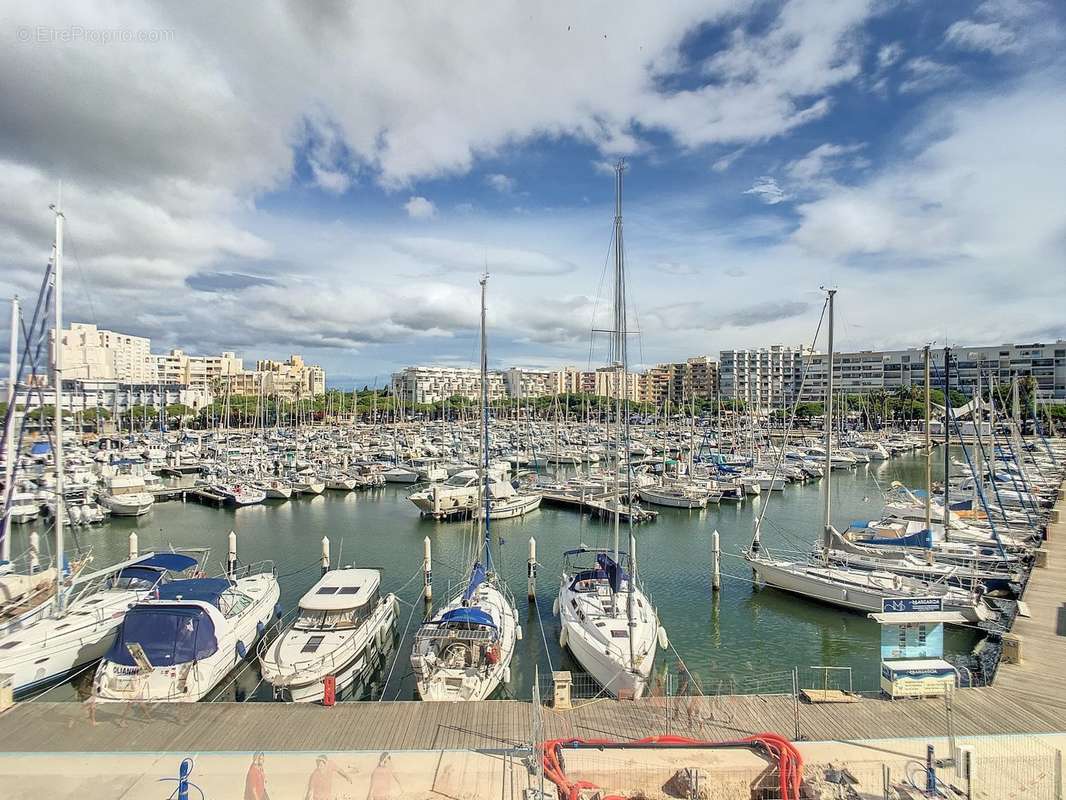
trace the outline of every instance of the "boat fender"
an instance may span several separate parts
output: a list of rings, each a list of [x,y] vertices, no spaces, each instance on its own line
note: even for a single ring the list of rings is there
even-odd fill
[[[262,636],[265,629],[265,625],[262,621],[258,621],[256,626],[257,632],[257,636]]]
[[[669,642],[666,630],[661,624],[657,630],[657,634],[659,646],[664,650],[669,649]]]
[[[521,641],[523,637],[522,627],[519,624],[516,628],[516,640]]]
[[[568,629],[564,627],[560,630],[559,641],[560,648],[566,648],[568,643]]]
[[[283,606],[279,603],[275,605],[275,614],[278,619],[281,619],[283,615]]]
[[[511,671],[509,667],[506,667],[503,672],[503,680],[505,683],[509,683],[511,679]]]
[[[903,582],[901,576],[895,575],[893,578],[893,586],[897,591],[903,589]]]
[[[247,651],[245,646],[242,641],[238,640],[236,644],[236,651],[239,657],[243,659],[246,655]]]
[[[557,596],[553,602],[552,610],[553,616],[558,616],[559,612],[559,599]]]

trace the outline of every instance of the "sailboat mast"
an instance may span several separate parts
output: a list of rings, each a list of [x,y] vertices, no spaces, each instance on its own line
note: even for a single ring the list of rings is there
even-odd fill
[[[925,410],[925,487],[926,491],[925,504],[925,523],[926,529],[931,531],[932,519],[932,446],[930,425],[931,413],[930,367],[931,355],[930,345],[926,345],[924,349]]]
[[[7,400],[7,424],[5,432],[5,497],[3,526],[0,532],[3,538],[0,547],[0,559],[10,562],[11,548],[11,529],[10,504],[14,494],[14,481],[15,463],[17,456],[15,440],[16,400],[16,383],[18,372],[17,358],[20,309],[19,299],[16,295],[12,300],[9,349]]]
[[[949,347],[944,347],[944,354],[944,478],[944,502],[943,519],[945,534],[949,530],[950,514],[950,431],[952,418],[951,397],[950,399],[951,381],[950,364],[951,356]]]
[[[625,359],[625,301],[624,276],[622,202],[624,162],[620,159],[615,166],[615,210],[614,225],[615,265],[614,298],[614,321],[609,358],[615,370],[624,370],[618,377],[618,389],[624,379]],[[617,470],[614,475],[616,503],[613,525],[614,542],[613,543],[614,557],[616,564],[619,558],[621,506]],[[619,417],[620,407],[620,394],[616,401],[616,429],[618,440],[616,451],[621,459],[623,455],[622,421]]]
[[[482,477],[481,481],[484,523],[484,543],[486,568],[490,563],[490,502],[488,482],[489,478],[489,432],[488,407],[489,393],[488,388],[486,310],[486,288],[488,277],[487,273],[480,278],[481,294],[480,340],[481,421]]]
[[[55,432],[54,456],[56,473],[55,492],[56,585],[56,601],[58,609],[62,612],[65,602],[62,587],[64,552],[64,526],[66,513],[64,499],[63,418],[62,353],[63,287],[62,283],[63,237],[64,216],[61,208],[61,186],[59,198],[52,208],[55,215],[55,234],[53,279],[54,333],[53,376],[55,396],[54,428]]]
[[[832,450],[834,375],[834,302],[836,290],[831,288],[828,292],[828,352],[825,427],[825,449],[826,453],[825,474],[824,530],[828,533],[831,526]]]

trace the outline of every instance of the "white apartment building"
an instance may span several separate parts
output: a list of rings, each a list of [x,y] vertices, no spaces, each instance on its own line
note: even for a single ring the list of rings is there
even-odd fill
[[[156,356],[158,376],[160,381],[167,384],[185,385],[195,389],[201,389],[211,392],[221,387],[224,377],[234,375],[243,371],[243,359],[238,357],[232,351],[227,351],[217,356],[192,356],[179,349],[172,349],[168,354]]]
[[[1066,341],[1060,340],[1054,343],[1010,344],[991,346],[963,346],[951,348],[951,386],[966,394],[974,394],[979,379],[986,387],[990,382],[1006,385],[1018,377],[1031,376],[1035,382],[1037,397],[1042,400],[1066,402]],[[895,392],[901,388],[924,386],[924,353],[922,347],[903,350],[850,352],[837,354],[834,359],[834,388],[844,393],[853,394],[877,391]],[[827,356],[815,354],[810,361],[810,366],[801,401],[824,401],[827,378]],[[944,348],[932,348],[931,353],[931,385],[936,388],[944,388]]]
[[[256,366],[256,373],[261,376],[263,392],[268,396],[276,396],[286,400],[314,397],[325,393],[325,371],[321,366],[306,364],[302,356],[293,354],[286,362],[271,360],[258,360]]]
[[[479,369],[431,366],[408,367],[392,376],[391,389],[394,396],[409,404],[430,404],[440,402],[454,396],[459,396],[472,400],[478,400],[481,390]],[[489,397],[491,401],[509,395],[503,373],[492,371],[488,374],[489,382]]]
[[[508,395],[515,398],[529,398],[554,395],[561,393],[563,384],[563,371],[530,370],[512,367],[504,372],[504,378]]]
[[[155,357],[151,355],[151,343],[149,338],[133,336],[99,328],[94,324],[84,323],[72,323],[70,327],[62,331],[61,340],[63,373],[65,379],[108,380],[140,384],[156,383],[159,379]]]
[[[781,408],[795,401],[796,393],[802,376],[804,348],[777,345],[767,348],[719,351],[718,379],[722,396],[728,399],[740,399],[758,411],[768,411]]]

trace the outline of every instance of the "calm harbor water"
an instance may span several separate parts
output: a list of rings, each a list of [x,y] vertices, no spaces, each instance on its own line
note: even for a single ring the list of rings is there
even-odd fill
[[[737,556],[750,542],[754,518],[769,501],[762,539],[770,548],[809,548],[821,529],[824,480],[734,504],[694,511],[660,508],[658,521],[637,527],[638,568],[674,649],[706,690],[769,691],[788,689],[781,674],[795,666],[852,666],[856,690],[877,687],[879,627],[862,616],[752,585],[748,566]],[[415,695],[407,659],[411,639],[424,610],[419,598],[423,538],[428,535],[433,545],[435,599],[443,603],[468,570],[473,529],[470,523],[442,523],[422,518],[406,497],[411,488],[391,486],[369,492],[338,493],[230,510],[179,502],[159,502],[145,518],[122,519],[74,533],[81,545],[93,545],[96,566],[125,559],[130,531],[137,530],[141,550],[199,546],[211,547],[210,571],[220,571],[230,529],[237,531],[239,556],[243,563],[272,559],[280,576],[282,605],[288,611],[317,579],[321,537],[330,537],[334,563],[383,568],[383,591],[399,591],[402,600],[397,636],[399,640],[414,609],[385,697],[407,699]],[[558,646],[558,625],[552,614],[563,550],[579,545],[610,546],[612,526],[568,510],[545,507],[524,518],[493,523],[494,536],[504,539],[496,563],[517,600],[524,636],[516,651],[508,695],[530,697],[535,665],[543,676],[551,670],[577,668]],[[853,519],[872,518],[881,508],[880,486],[887,489],[893,480],[919,486],[924,476],[924,459],[915,453],[833,474],[833,520],[841,530]],[[270,699],[253,662],[221,697]],[[536,537],[540,566],[535,606],[526,602],[526,565],[529,536]],[[710,571],[711,534],[716,528],[721,535],[723,582],[719,595],[712,594]],[[947,652],[968,652],[976,641],[971,631],[948,629]],[[53,688],[47,700],[75,696],[72,686]],[[672,652],[659,656],[664,666],[676,671],[676,657]],[[30,525],[16,531],[15,552],[24,544]]]

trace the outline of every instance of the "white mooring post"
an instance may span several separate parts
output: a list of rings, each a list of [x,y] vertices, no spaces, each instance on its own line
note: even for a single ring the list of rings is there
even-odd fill
[[[130,533],[129,538],[129,558],[132,559],[136,558],[139,554],[139,545],[137,533],[135,531]]]
[[[237,556],[237,536],[234,530],[231,530],[228,537],[228,551],[227,574],[232,579],[236,570]]]
[[[324,536],[321,541],[322,547],[321,563],[322,575],[324,575],[330,570],[330,542],[328,538]]]
[[[424,582],[424,598],[427,603],[432,600],[432,573],[431,550],[431,540],[427,535],[424,539],[424,558],[423,562]]]
[[[529,542],[529,556],[527,566],[527,597],[530,602],[534,602],[536,597],[536,580],[537,570],[536,541],[534,537],[530,537]]]
[[[721,584],[720,561],[721,554],[720,549],[720,536],[718,531],[714,530],[712,534],[712,588],[715,592],[720,591]]]

